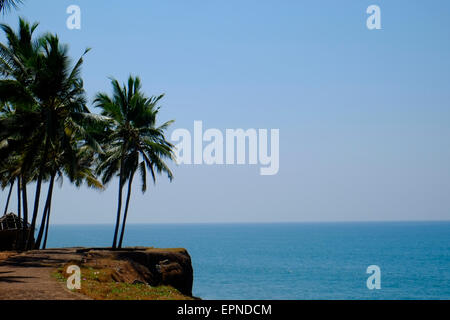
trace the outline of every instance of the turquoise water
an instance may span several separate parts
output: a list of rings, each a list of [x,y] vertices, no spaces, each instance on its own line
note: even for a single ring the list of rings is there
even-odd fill
[[[126,246],[186,247],[192,257],[195,274],[194,294],[205,299],[450,299],[450,222],[400,222],[396,223],[345,223],[257,224],[129,225],[126,236]],[[113,226],[91,225],[87,226],[53,226],[49,236],[49,247],[86,246],[107,246],[111,244]],[[368,265],[378,265],[381,269],[381,290],[368,290],[366,286]]]

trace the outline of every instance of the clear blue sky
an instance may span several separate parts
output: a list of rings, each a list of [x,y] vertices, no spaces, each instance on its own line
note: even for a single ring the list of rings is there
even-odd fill
[[[48,0],[28,1],[19,12],[0,18],[16,27],[17,14],[41,23],[38,32],[50,31],[58,33],[62,41],[69,43],[72,56],[77,58],[86,47],[92,47],[83,68],[86,89],[90,98],[98,91],[109,91],[109,75],[123,81],[131,73],[142,77],[147,94],[166,93],[160,120],[176,119],[175,128],[192,128],[193,120],[202,120],[206,128],[280,128],[280,173],[274,177],[260,176],[256,166],[191,167],[185,166],[174,167],[175,179],[170,185],[162,176],[156,186],[143,196],[136,185],[129,217],[129,222],[256,222],[289,221],[408,220],[450,220],[450,1],[364,1],[298,1],[170,0],[164,1]],[[53,223],[114,223],[117,183],[112,183],[106,192],[72,188],[67,182],[55,193]],[[381,7],[382,30],[369,31],[366,27],[366,8],[373,3]],[[66,29],[66,8],[72,4],[80,5],[82,12],[82,30]]]

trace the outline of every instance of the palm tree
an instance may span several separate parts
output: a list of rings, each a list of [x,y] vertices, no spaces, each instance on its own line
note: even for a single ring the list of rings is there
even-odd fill
[[[8,38],[8,45],[0,44],[0,71],[4,78],[0,82],[0,102],[7,102],[14,105],[15,111],[12,115],[0,121],[0,140],[5,139],[16,142],[14,147],[12,143],[8,149],[20,152],[24,177],[23,182],[36,180],[36,189],[33,210],[31,218],[31,229],[34,230],[37,220],[42,183],[46,180],[50,181],[49,191],[43,213],[44,222],[50,205],[54,179],[59,169],[63,164],[59,162],[57,155],[63,152],[65,159],[75,159],[79,140],[83,140],[96,151],[101,152],[101,148],[90,135],[86,128],[86,124],[104,121],[102,116],[91,114],[86,106],[85,93],[80,75],[83,57],[89,50],[88,49],[72,68],[71,60],[68,55],[68,46],[60,44],[58,37],[51,34],[32,40],[32,35],[38,24],[31,25],[21,19],[19,32],[16,34],[9,26],[1,25]],[[28,249],[31,245],[32,233],[28,238]],[[8,148],[4,148],[0,156],[7,154]]]
[[[6,188],[9,183],[10,189],[7,198],[4,213],[5,215],[7,213],[14,183],[17,182],[17,212],[20,219],[21,217],[22,210],[21,197],[22,190],[21,185],[21,180],[22,172],[21,174],[22,163],[20,155],[17,151],[18,147],[12,139],[6,139],[0,142],[0,180],[2,189]],[[11,106],[6,104],[0,111],[0,119],[6,119],[14,114],[14,110]],[[25,198],[23,202],[27,202]],[[27,213],[27,209],[23,210]]]
[[[89,188],[103,189],[103,185],[98,181],[93,172],[92,168],[96,153],[92,147],[88,143],[84,143],[84,145],[79,145],[81,141],[76,134],[72,134],[72,140],[69,145],[72,150],[64,150],[56,154],[48,155],[52,160],[48,165],[52,167],[47,169],[50,173],[49,191],[48,191],[41,222],[35,247],[39,249],[43,239],[42,249],[46,248],[50,218],[52,197],[55,178],[60,181],[61,186],[65,174],[76,187],[81,187],[85,182]]]
[[[97,173],[102,175],[102,182],[106,185],[116,174],[119,178],[119,188],[116,221],[112,248],[114,249],[122,247],[134,175],[139,169],[142,182],[142,192],[145,193],[147,186],[147,168],[151,173],[154,184],[156,180],[156,173],[166,173],[169,179],[173,180],[173,174],[164,161],[165,159],[174,160],[173,145],[167,141],[164,135],[165,131],[174,121],[168,121],[160,126],[156,126],[156,120],[159,110],[158,104],[164,95],[148,98],[141,91],[141,82],[139,78],[129,76],[128,85],[121,86],[116,79],[112,79],[113,95],[109,96],[104,93],[97,94],[94,105],[102,110],[101,114],[114,120],[105,136],[104,145],[104,153],[100,158]],[[128,180],[128,189],[119,242],[117,247],[117,240],[121,216],[123,189]]]
[[[32,66],[38,55],[40,44],[40,39],[32,40],[33,34],[38,25],[37,23],[32,25],[20,18],[19,23],[19,30],[16,34],[13,29],[7,25],[1,23],[0,27],[4,32],[7,39],[7,45],[0,43],[0,74],[2,78],[0,88],[0,99],[3,105],[0,129],[0,163],[14,164],[15,169],[9,168],[17,175],[18,199],[18,215],[23,209],[23,218],[26,223],[28,219],[27,185],[33,178],[33,173],[30,169],[34,165],[33,157],[24,157],[24,150],[32,148],[35,141],[31,139],[35,121],[34,113],[30,112],[32,103],[28,98],[27,87],[33,78]],[[24,243],[26,235],[23,231]]]
[[[5,216],[8,212],[10,200],[16,179],[17,178],[13,175],[16,174],[14,164],[17,162],[12,160],[15,158],[11,156],[1,162],[0,171],[0,187],[4,190],[9,185],[9,191],[8,193],[4,211]],[[12,110],[9,105],[4,105],[0,110],[0,119],[5,118],[11,115]],[[3,141],[2,146],[7,142]]]
[[[22,157],[15,151],[6,158],[6,160],[1,162],[0,171],[0,179],[2,182],[2,188],[6,187],[6,183],[10,183],[11,188],[8,195],[8,199],[5,208],[6,213],[9,203],[9,198],[11,194],[14,181],[17,181],[17,209],[18,216],[21,220],[22,209],[23,207],[23,219],[26,223],[22,225],[23,231],[23,237],[22,242],[25,243],[26,239],[26,235],[25,230],[28,219],[27,187],[26,186],[30,179],[27,180],[28,174],[23,172],[22,165]],[[0,152],[3,153],[4,149],[0,147]]]

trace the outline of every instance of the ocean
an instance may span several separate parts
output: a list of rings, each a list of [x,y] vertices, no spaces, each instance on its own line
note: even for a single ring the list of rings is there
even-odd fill
[[[194,295],[206,299],[245,299],[256,300],[279,299],[295,300],[300,299],[315,300],[330,299],[334,300],[349,299],[450,299],[450,222],[379,222],[373,223],[300,223],[278,224],[179,224],[128,225],[125,241],[125,246],[182,247],[188,250],[192,258],[194,270]],[[57,225],[50,228],[48,247],[99,246],[110,246],[112,241],[113,225]],[[369,276],[366,272],[370,265],[378,265],[381,272],[381,289],[369,290],[366,283]]]

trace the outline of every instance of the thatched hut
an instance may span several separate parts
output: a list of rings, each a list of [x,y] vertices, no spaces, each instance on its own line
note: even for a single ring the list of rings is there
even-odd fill
[[[0,218],[0,251],[14,250],[18,250],[24,247],[24,240],[26,240],[28,235],[31,230],[31,226],[22,219],[21,219],[16,215],[12,213],[7,214]]]

